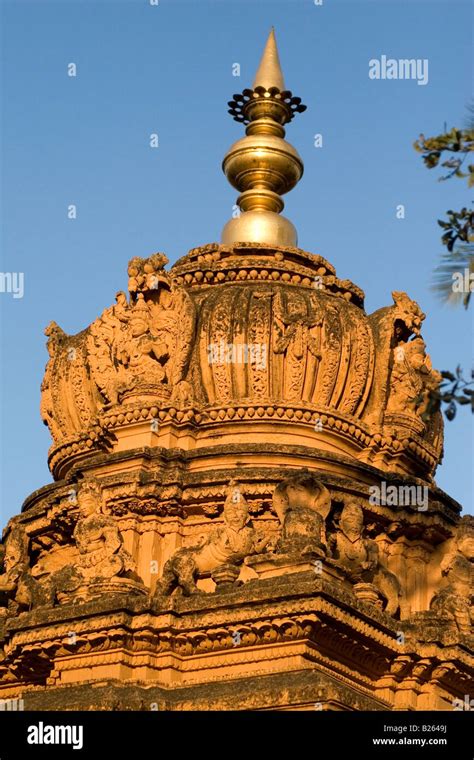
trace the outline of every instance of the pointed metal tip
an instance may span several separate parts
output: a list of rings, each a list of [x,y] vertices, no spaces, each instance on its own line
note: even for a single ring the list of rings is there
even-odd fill
[[[262,86],[269,90],[272,87],[276,87],[281,91],[285,90],[284,79],[280,63],[274,28],[273,25],[268,36],[264,51],[254,80],[253,87]]]

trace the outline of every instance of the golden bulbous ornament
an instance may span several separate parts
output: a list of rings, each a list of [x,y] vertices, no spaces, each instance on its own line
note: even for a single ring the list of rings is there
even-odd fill
[[[248,135],[234,143],[226,155],[223,162],[223,169],[230,184],[241,192],[255,188],[266,188],[280,195],[287,193],[297,184],[303,173],[303,163],[296,149],[281,137],[265,134]]]

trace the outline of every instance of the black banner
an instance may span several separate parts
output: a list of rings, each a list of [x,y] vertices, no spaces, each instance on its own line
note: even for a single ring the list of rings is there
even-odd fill
[[[300,712],[76,712],[0,712],[0,760],[14,760],[25,757],[92,758],[105,751],[107,760],[131,760],[148,755],[155,759],[174,750],[180,756],[185,749],[193,753],[210,753],[214,756],[255,756],[255,752],[263,751],[266,759],[273,751],[278,758],[284,749],[321,758],[321,751],[331,752],[331,758],[339,758],[342,752],[356,753],[358,757],[385,758],[449,758],[453,760],[471,760],[474,756],[472,736],[473,721],[469,711],[436,712],[323,712],[315,710]]]

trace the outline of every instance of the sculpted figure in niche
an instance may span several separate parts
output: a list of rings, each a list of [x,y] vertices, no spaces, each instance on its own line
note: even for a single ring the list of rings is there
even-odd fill
[[[164,285],[158,289],[158,298],[153,298],[150,302],[151,325],[150,330],[160,346],[163,346],[163,356],[167,357],[166,371],[167,381],[172,390],[172,399],[178,401],[183,405],[188,405],[192,402],[193,392],[191,384],[184,380],[192,347],[192,340],[194,332],[195,318],[194,308],[191,300],[185,291],[172,285],[165,287]]]
[[[339,522],[339,529],[331,539],[333,557],[337,559],[343,564],[352,580],[368,580],[378,564],[378,548],[374,542],[363,537],[363,527],[364,521],[362,508],[354,502],[345,505],[342,511]]]
[[[155,591],[155,596],[169,595],[176,587],[180,587],[185,595],[191,595],[200,591],[196,584],[197,578],[210,576],[211,572],[224,565],[240,565],[246,556],[262,551],[270,539],[259,537],[250,520],[248,505],[238,485],[231,482],[223,511],[224,525],[214,529],[202,545],[197,547],[187,547],[177,550],[165,564],[162,578],[158,581]]]
[[[285,309],[283,298],[279,290],[274,297],[274,314],[277,338],[273,349],[275,354],[285,354],[285,397],[289,399],[296,398],[301,398],[304,378],[304,366],[308,350],[316,360],[320,362],[321,356],[320,340],[317,330],[323,323],[323,316],[317,308],[313,308],[310,314],[307,313],[305,302],[295,296],[288,298]]]
[[[442,378],[440,373],[433,369],[430,358],[426,353],[426,347],[422,338],[418,337],[410,341],[396,346],[393,351],[393,366],[391,376],[390,394],[387,405],[387,411],[414,414],[421,416],[425,413],[429,402],[431,391],[437,388]]]
[[[152,328],[155,334],[160,337],[167,346],[169,352],[176,343],[178,334],[180,329],[179,320],[179,313],[176,307],[174,295],[170,290],[164,288],[160,290],[159,299],[154,309],[152,317]]]
[[[40,414],[44,424],[48,426],[51,435],[54,441],[59,441],[62,437],[62,432],[60,426],[56,420],[54,409],[52,388],[53,380],[53,364],[62,339],[66,337],[64,331],[53,321],[46,327],[44,332],[48,339],[46,345],[49,356],[41,386]]]
[[[385,611],[389,614],[393,615],[398,611],[400,587],[397,579],[392,573],[382,566],[379,560],[378,546],[374,541],[364,538],[364,517],[362,508],[356,502],[349,502],[343,508],[339,522],[339,529],[331,538],[331,545],[332,555],[344,568],[350,580],[356,583],[364,582],[373,584],[378,587],[387,600]]]
[[[139,293],[135,304],[131,308],[127,302],[125,294],[120,290],[116,295],[116,305],[104,311],[101,317],[91,325],[88,341],[89,359],[95,380],[100,390],[110,406],[119,403],[121,396],[125,391],[133,389],[139,383],[159,385],[165,383],[167,379],[164,366],[169,358],[169,349],[164,341],[152,334],[151,316],[149,306],[145,301],[143,293]]]
[[[92,323],[87,341],[89,359],[94,378],[98,387],[106,400],[105,406],[110,406],[118,403],[122,392],[127,389],[127,378],[123,360],[124,356],[123,342],[129,333],[129,326],[131,311],[124,292],[119,290],[115,295],[116,305],[105,309],[100,318]]]
[[[54,574],[54,586],[62,590],[71,591],[93,582],[98,582],[120,576],[138,580],[132,557],[123,547],[123,540],[115,520],[111,517],[98,512],[101,496],[99,485],[93,481],[86,481],[81,487],[78,497],[79,517],[73,535],[79,554],[79,558],[76,565],[68,565]]]
[[[29,540],[23,526],[18,525],[11,529],[6,541],[2,546],[2,559],[3,571],[0,577],[0,608],[3,608],[3,617],[7,614],[15,615],[19,612],[27,610],[34,607],[48,604],[52,599],[47,587],[43,587],[31,576],[28,551]]]
[[[127,301],[126,294],[122,291],[118,291],[115,296],[116,305],[110,308],[105,310],[101,318],[102,322],[102,326],[110,346],[110,352],[113,363],[120,365],[122,353],[122,336],[128,329],[130,319],[131,311]],[[113,403],[117,403],[118,399],[118,393],[121,389],[126,387],[126,382],[125,375],[119,371],[114,386],[111,390],[113,397]]]
[[[147,260],[138,259],[130,261],[130,271],[135,273],[132,278],[134,287],[132,305],[128,305],[125,293],[119,291],[116,295],[116,305],[107,309],[91,326],[87,340],[88,354],[93,379],[105,400],[106,407],[120,403],[123,394],[146,385],[161,397],[167,398],[171,395],[182,405],[189,405],[192,395],[192,387],[184,380],[192,347],[195,318],[194,308],[191,299],[183,290],[172,286],[166,272],[159,270],[167,259],[160,254],[156,254]]]
[[[325,554],[325,525],[324,521],[330,509],[330,495],[327,489],[311,475],[302,474],[288,479],[279,484],[275,490],[272,501],[274,509],[280,520],[282,527],[282,533],[275,550],[280,553],[297,552],[302,553],[315,552],[319,554]]]
[[[461,633],[470,634],[472,630],[473,614],[472,600],[474,593],[474,518],[466,516],[459,525],[454,549],[441,560],[441,571],[446,580],[446,586],[434,596],[431,602],[430,609],[436,612],[440,617],[452,619]]]
[[[278,553],[286,553],[297,552],[302,555],[310,553],[325,554],[325,548],[320,539],[322,528],[322,518],[318,513],[305,510],[290,510],[285,519],[281,537],[275,546]]]
[[[123,345],[120,357],[120,361],[127,371],[128,384],[131,388],[139,380],[153,384],[165,383],[167,379],[164,366],[169,358],[169,350],[166,342],[158,337],[154,337],[150,331],[150,323],[151,317],[149,308],[144,299],[143,293],[139,293],[136,303],[131,311],[129,323],[130,327],[130,337]]]

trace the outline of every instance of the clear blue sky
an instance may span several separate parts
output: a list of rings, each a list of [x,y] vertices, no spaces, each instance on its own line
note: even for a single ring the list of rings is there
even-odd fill
[[[51,480],[46,463],[50,437],[39,416],[40,385],[47,357],[43,329],[52,318],[68,333],[80,332],[112,301],[116,290],[125,287],[127,259],[163,250],[173,262],[193,247],[219,240],[221,228],[230,216],[236,195],[219,168],[225,151],[244,131],[226,112],[230,96],[250,85],[270,26],[275,25],[287,87],[303,98],[309,109],[288,127],[288,137],[305,160],[305,176],[287,199],[286,213],[297,226],[300,246],[330,259],[341,278],[350,278],[365,290],[368,313],[391,303],[391,290],[406,290],[428,314],[423,332],[435,366],[444,370],[460,364],[470,369],[472,348],[472,313],[441,307],[430,291],[431,273],[441,249],[436,218],[469,202],[473,192],[458,180],[439,184],[436,173],[427,171],[411,145],[420,132],[437,135],[447,125],[463,125],[472,91],[472,35],[469,2],[368,2],[325,0],[321,8],[311,0],[284,2],[228,0],[217,2],[163,0],[151,7],[149,0],[62,2],[2,0],[2,127],[1,272],[25,272],[24,299],[1,293],[1,524],[19,510],[26,495]],[[472,511],[472,422],[465,408],[455,422],[446,424],[445,461],[437,475],[438,484]],[[373,81],[368,78],[368,60],[382,56],[429,59],[429,84],[420,87],[415,81]],[[77,220],[67,220],[68,204],[77,204]],[[149,134],[158,132],[160,148],[149,148]],[[406,219],[395,218],[396,204],[406,205]],[[323,133],[323,149],[313,147],[313,134]],[[67,64],[77,64],[77,78],[67,77]],[[232,77],[232,63],[241,65],[241,78]]]

